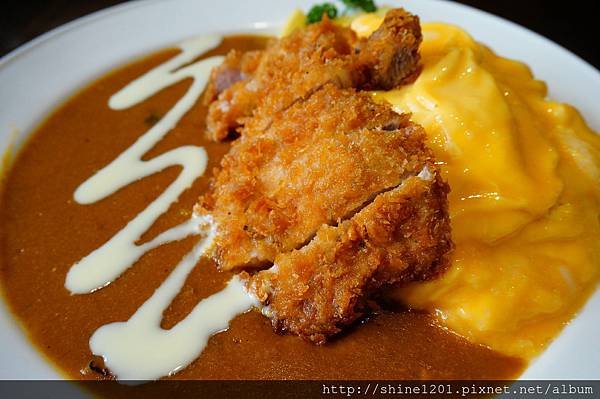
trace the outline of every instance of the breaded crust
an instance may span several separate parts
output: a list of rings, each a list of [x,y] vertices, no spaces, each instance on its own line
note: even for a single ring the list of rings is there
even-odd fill
[[[265,306],[263,313],[271,318],[275,330],[281,333],[291,332],[316,343],[322,343],[330,336],[339,332],[366,312],[370,295],[384,286],[422,279],[440,272],[447,263],[447,253],[452,247],[446,199],[448,187],[440,178],[434,166],[424,178],[414,176],[407,179],[398,187],[379,195],[367,206],[351,218],[337,226],[322,226],[310,243],[298,250],[277,255],[273,268],[260,272],[249,278],[248,287]]]
[[[231,137],[232,130],[240,133],[240,129],[252,115],[273,115],[302,100],[327,83],[343,88],[389,89],[414,79],[418,72],[418,48],[421,41],[421,32],[418,18],[401,9],[395,9],[388,12],[381,27],[367,39],[359,39],[351,29],[335,24],[327,18],[320,22],[296,31],[289,36],[273,42],[263,51],[255,51],[242,55],[235,51],[227,57],[222,66],[215,69],[211,76],[204,101],[210,104],[207,120],[207,134],[212,140],[219,141]]]
[[[194,210],[197,214],[210,214],[217,225],[211,255],[222,270],[237,270],[246,278],[248,288],[262,303],[263,313],[270,317],[276,331],[293,333],[320,344],[367,312],[371,298],[384,287],[434,276],[444,268],[452,246],[446,196],[449,189],[442,179],[421,127],[411,122],[408,115],[395,113],[389,105],[375,102],[370,94],[356,89],[388,89],[408,82],[418,74],[418,51],[421,35],[418,19],[402,10],[390,10],[381,26],[367,39],[358,39],[351,30],[334,24],[327,19],[272,43],[265,51],[246,54],[231,53],[220,67],[214,70],[204,99],[211,103],[207,120],[210,136],[216,140],[225,139],[234,128],[239,135],[224,157],[208,191],[200,199]]]
[[[431,163],[432,157],[424,142],[425,134],[421,127],[409,121],[408,116],[395,113],[388,105],[375,103],[369,94],[357,92],[353,89],[340,89],[333,85],[326,85],[308,98],[275,115],[267,129],[261,130],[266,121],[257,116],[247,123],[241,138],[235,141],[223,160],[210,189],[200,201],[196,211],[203,214],[210,213],[218,226],[213,256],[223,270],[253,267],[258,268],[271,264],[277,255],[300,247],[312,238],[322,224],[333,224],[345,219],[380,192],[398,186],[408,176],[414,175]]]
[[[400,8],[388,11],[382,24],[367,40],[362,46],[358,54],[358,62],[363,69],[363,79],[361,89],[372,89],[389,90],[412,81],[417,77],[420,71],[419,65],[420,55],[418,50],[422,40],[422,35],[418,16],[413,15]]]
[[[357,71],[354,65],[355,59],[352,55],[357,41],[356,35],[349,29],[339,27],[327,19],[319,24],[314,24],[285,38],[275,41],[260,53],[260,61],[252,75],[234,84],[220,93],[215,101],[210,105],[207,120],[207,133],[212,140],[219,141],[227,138],[231,130],[244,125],[247,118],[255,114],[271,115],[288,107],[294,102],[303,98],[326,83],[334,83],[341,87],[352,87]],[[218,80],[220,75],[218,71],[212,74],[211,82]],[[239,62],[244,63],[243,57]]]

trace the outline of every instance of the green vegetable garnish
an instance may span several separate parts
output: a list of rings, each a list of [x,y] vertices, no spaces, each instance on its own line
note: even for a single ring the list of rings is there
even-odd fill
[[[377,10],[377,8],[375,4],[374,5],[374,0],[342,0],[343,3],[350,9],[360,9],[366,12],[373,12]]]
[[[335,19],[338,14],[338,9],[334,4],[327,2],[315,5],[308,11],[306,18],[306,24],[312,24],[321,21],[324,14],[327,14],[330,19]],[[377,8],[373,0],[341,0],[346,7],[345,13],[354,10],[361,10],[365,12],[375,12]]]
[[[312,7],[309,11],[306,18],[307,24],[315,23],[321,21],[323,14],[327,14],[330,19],[336,18],[338,11],[336,6],[331,3],[326,2],[326,3],[319,4]]]

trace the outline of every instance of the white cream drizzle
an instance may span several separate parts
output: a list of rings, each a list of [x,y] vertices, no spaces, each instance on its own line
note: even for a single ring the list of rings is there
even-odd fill
[[[218,45],[222,38],[210,36],[187,41],[180,45],[181,53],[132,82],[110,98],[109,107],[118,110],[128,108],[145,100],[165,88],[190,77],[194,81],[185,94],[162,119],[108,165],[79,186],[73,196],[79,204],[90,204],[103,199],[127,185],[172,166],[180,165],[183,169],[174,182],[153,202],[107,242],[72,266],[66,277],[65,286],[72,294],[86,294],[102,288],[116,279],[146,252],[162,244],[198,234],[205,235],[175,268],[169,276],[145,303],[138,309],[128,321],[108,324],[99,328],[89,340],[92,353],[103,357],[108,368],[119,380],[149,380],[172,374],[191,363],[204,349],[210,336],[227,328],[231,319],[258,304],[255,299],[248,294],[239,278],[234,277],[223,290],[199,302],[186,318],[167,331],[160,327],[163,312],[181,289],[188,275],[203,254],[212,244],[215,227],[210,217],[193,216],[190,220],[159,235],[150,241],[140,245],[134,244],[169,207],[206,169],[207,155],[203,147],[187,146],[179,147],[146,161],[141,158],[162,139],[194,105],[205,88],[211,69],[222,62],[223,57],[212,57],[190,64],[195,58]]]
[[[206,51],[217,46],[222,39],[210,36],[184,42],[181,46],[181,53],[129,84],[110,98],[109,107],[116,109],[124,109],[143,101],[161,90],[186,78],[193,78],[193,83],[186,93],[166,115],[131,146],[109,164],[79,186],[75,191],[74,198],[80,204],[91,204],[108,196],[131,183],[172,166],[179,165],[184,168],[174,182],[153,202],[105,244],[82,259],[72,267],[68,273],[65,285],[72,293],[81,294],[91,292],[110,283],[135,262],[145,252],[152,246],[136,246],[135,243],[168,208],[193,181],[204,173],[207,162],[207,156],[203,147],[185,146],[177,148],[147,161],[142,160],[142,156],[157,144],[177,123],[194,104],[204,89],[211,69],[222,62],[223,57],[212,57],[178,69]]]
[[[169,330],[165,330],[160,327],[163,312],[183,286],[187,276],[197,263],[199,258],[212,243],[215,227],[211,224],[205,224],[209,230],[207,237],[199,242],[190,253],[186,255],[171,274],[155,292],[136,312],[128,321],[108,324],[99,328],[90,339],[90,348],[94,354],[102,354],[109,369],[121,380],[149,380],[175,373],[193,361],[202,351],[206,345],[210,336],[227,328],[231,319],[237,315],[246,311],[258,303],[246,291],[244,285],[237,276],[230,280],[226,288],[199,302],[187,317]]]

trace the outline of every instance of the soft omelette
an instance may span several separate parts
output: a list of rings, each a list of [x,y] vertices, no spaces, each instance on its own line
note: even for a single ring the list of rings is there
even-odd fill
[[[397,112],[411,112],[412,119],[426,128],[431,146],[451,187],[449,198],[455,250],[450,268],[441,278],[425,283],[416,283],[398,290],[393,294],[410,306],[436,314],[440,324],[471,340],[507,354],[528,359],[538,355],[574,316],[596,287],[600,276],[600,137],[588,127],[578,111],[568,105],[549,100],[545,83],[535,79],[527,65],[497,55],[456,26],[440,23],[423,23],[424,38],[421,50],[423,71],[415,82],[398,90],[374,93],[375,98],[390,102]],[[349,24],[360,35],[367,36],[379,26],[385,11],[342,19],[340,23]]]

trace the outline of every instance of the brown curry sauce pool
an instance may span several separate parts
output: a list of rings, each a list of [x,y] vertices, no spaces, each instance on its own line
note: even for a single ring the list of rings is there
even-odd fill
[[[198,239],[194,237],[164,245],[146,254],[131,268],[107,287],[88,295],[71,295],[64,286],[66,273],[73,264],[105,242],[122,228],[171,184],[181,167],[173,167],[132,184],[103,200],[91,205],[80,205],[73,200],[73,193],[80,184],[115,158],[167,112],[189,87],[191,79],[171,86],[138,105],[122,111],[110,110],[108,98],[128,83],[175,54],[176,50],[165,50],[134,62],[110,73],[82,90],[53,113],[35,132],[19,154],[5,177],[0,203],[0,271],[4,294],[11,308],[40,350],[70,378],[99,379],[107,378],[89,367],[93,358],[87,342],[95,330],[107,323],[126,320],[146,301]],[[384,310],[324,346],[315,346],[294,336],[281,336],[273,333],[269,320],[253,310],[234,319],[227,331],[213,336],[199,358],[172,378],[195,379],[505,379],[517,377],[525,363],[474,344],[438,326],[431,315],[404,310]],[[179,146],[191,144],[206,147],[209,161],[205,175],[197,180],[142,238],[141,243],[189,218],[192,208],[230,144],[209,142],[203,137],[205,109],[199,101],[164,139],[143,158],[148,159]],[[164,314],[162,326],[168,329],[185,317],[199,300],[223,288],[232,274],[218,272],[212,262],[203,259],[189,276],[184,287]],[[225,54],[231,48],[246,50],[263,47],[266,38],[255,36],[230,36],[216,49],[205,55]]]

